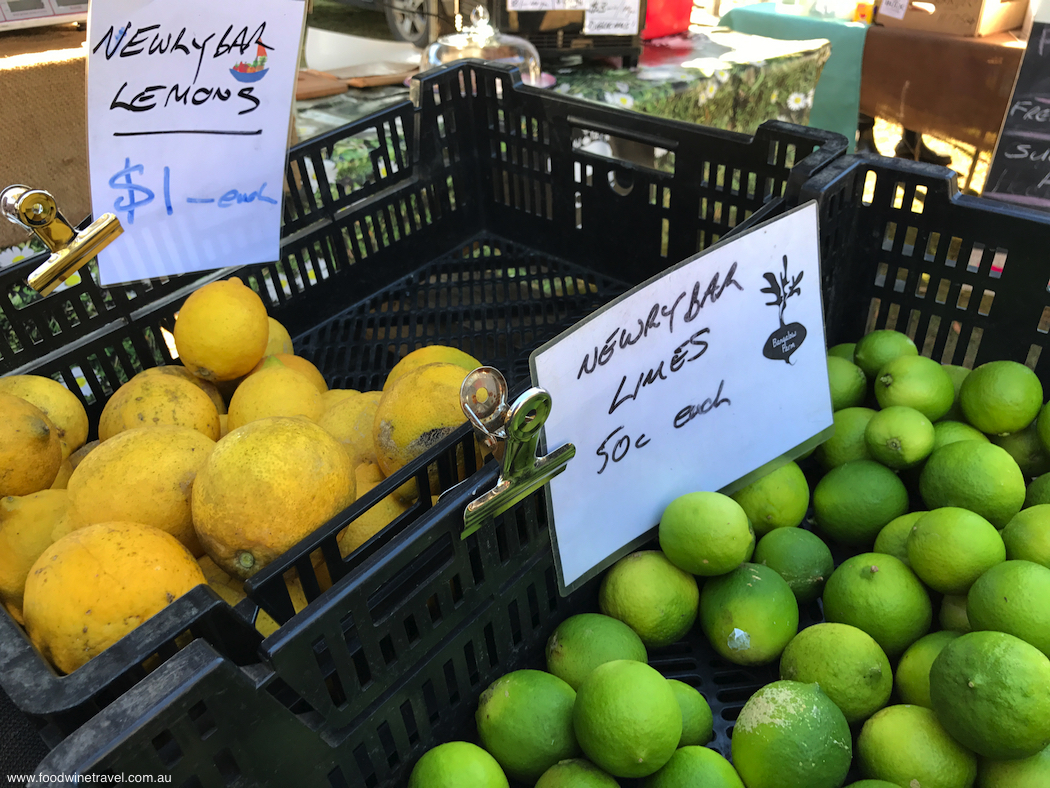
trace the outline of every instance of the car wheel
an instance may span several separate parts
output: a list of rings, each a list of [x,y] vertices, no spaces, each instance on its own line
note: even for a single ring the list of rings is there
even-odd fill
[[[422,48],[427,46],[429,42],[427,7],[427,0],[385,0],[384,9],[389,28],[396,38]]]

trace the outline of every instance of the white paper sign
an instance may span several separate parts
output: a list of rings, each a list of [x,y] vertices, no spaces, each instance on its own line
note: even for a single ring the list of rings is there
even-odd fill
[[[585,10],[587,0],[507,0],[506,6],[508,11],[514,11],[529,12],[555,10]]]
[[[909,6],[909,0],[882,0],[879,9],[879,15],[889,17],[902,21]]]
[[[818,216],[815,203],[810,203],[677,266],[631,292],[536,351],[531,358],[534,383],[550,392],[553,406],[544,428],[548,451],[571,441],[577,454],[549,486],[554,543],[563,590],[614,561],[658,523],[664,509],[673,499],[688,492],[724,489],[831,429],[833,422],[826,363],[819,267]]]
[[[171,3],[146,0],[92,0],[89,13],[88,118],[92,208],[95,216],[112,211],[120,220],[125,232],[98,256],[103,285],[107,284],[279,259],[282,186],[305,3],[301,0],[180,0]]]
[[[640,0],[587,0],[583,33],[589,35],[637,35],[639,31]]]

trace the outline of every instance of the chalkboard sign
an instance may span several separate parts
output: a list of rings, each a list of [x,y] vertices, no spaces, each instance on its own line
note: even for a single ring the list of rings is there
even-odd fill
[[[1050,212],[1050,23],[1034,22],[1031,32],[983,193],[987,197]]]

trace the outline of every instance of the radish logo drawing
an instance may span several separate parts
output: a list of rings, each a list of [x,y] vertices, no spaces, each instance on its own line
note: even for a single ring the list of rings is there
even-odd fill
[[[792,355],[802,344],[806,336],[806,328],[800,322],[785,323],[784,315],[789,298],[796,295],[801,295],[800,283],[803,277],[804,271],[800,271],[797,276],[789,277],[787,255],[783,259],[783,272],[778,275],[768,271],[762,275],[769,283],[769,287],[762,288],[760,292],[770,294],[773,300],[765,304],[769,306],[777,306],[779,314],[779,327],[769,336],[763,348],[763,356],[773,360],[782,360],[790,365]]]

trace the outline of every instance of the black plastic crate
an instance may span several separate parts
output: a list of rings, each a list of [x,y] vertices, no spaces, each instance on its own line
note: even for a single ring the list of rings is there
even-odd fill
[[[528,378],[527,353],[623,291],[735,230],[794,203],[805,181],[844,153],[844,137],[772,121],[751,137],[638,115],[520,86],[516,70],[470,61],[417,79],[415,99],[296,147],[289,161],[281,261],[126,288],[100,288],[90,277],[58,295],[25,303],[23,277],[39,260],[30,260],[0,275],[0,333],[0,372],[51,375],[79,393],[94,424],[108,396],[133,374],[149,366],[175,362],[164,339],[184,298],[206,281],[238,275],[261,295],[269,312],[289,329],[299,353],[315,362],[332,385],[377,389],[394,363],[408,351],[433,342],[454,345],[501,369],[513,386]],[[504,580],[549,557],[549,544],[533,499],[465,542],[458,539],[465,497],[491,488],[497,470],[474,455],[471,432],[465,426],[432,452],[399,472],[254,577],[236,613],[204,588],[178,600],[160,616],[108,650],[97,668],[59,677],[46,665],[12,621],[0,615],[0,686],[45,729],[53,763],[86,755],[73,742],[93,741],[93,754],[133,763],[133,746],[116,735],[122,725],[152,716],[160,685],[185,661],[188,640],[218,656],[224,675],[240,666],[253,689],[243,708],[262,703],[326,743],[336,741],[373,712],[407,669],[424,664],[446,639],[467,629],[480,606],[493,603]],[[411,477],[424,482],[433,467],[446,491],[461,481],[456,455],[463,455],[469,483],[434,508],[426,497],[352,555],[341,558],[335,537],[346,525]],[[605,158],[573,146],[582,129],[631,139],[661,149],[661,170]],[[323,162],[347,144],[364,145],[366,167],[330,183]],[[217,724],[218,738],[230,746],[212,777],[247,768],[238,748],[243,727]],[[284,626],[262,644],[247,625],[260,605]],[[283,578],[295,571],[311,604],[295,617]],[[319,555],[337,586],[322,594],[312,560]],[[173,694],[160,714],[195,713]],[[169,740],[155,733],[150,745],[162,760],[172,751]],[[204,607],[228,623],[213,625],[202,619]],[[193,772],[194,759],[168,759]],[[184,677],[186,689],[207,671]],[[200,773],[200,784],[223,784]]]

